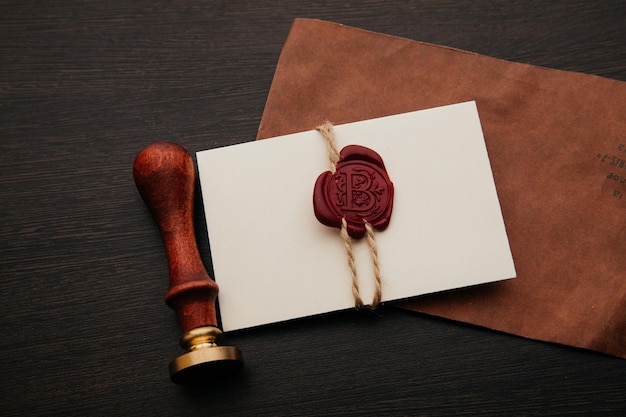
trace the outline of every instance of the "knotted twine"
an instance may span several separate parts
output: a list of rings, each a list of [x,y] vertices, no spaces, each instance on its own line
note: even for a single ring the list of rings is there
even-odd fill
[[[348,265],[351,273],[352,283],[352,291],[354,299],[355,308],[362,309],[364,304],[360,295],[359,286],[359,279],[356,267],[352,244],[352,239],[348,233],[347,226],[347,222],[344,216],[341,223],[340,235],[343,241],[347,257]],[[382,277],[379,265],[377,247],[374,234],[374,230],[372,226],[367,220],[363,219],[366,231],[366,235],[372,261],[374,271],[375,283],[375,292],[369,308],[376,309],[382,298]],[[315,128],[326,140],[331,173],[335,173],[337,164],[340,158],[340,154],[337,148],[335,138],[333,126],[331,122],[327,121]]]

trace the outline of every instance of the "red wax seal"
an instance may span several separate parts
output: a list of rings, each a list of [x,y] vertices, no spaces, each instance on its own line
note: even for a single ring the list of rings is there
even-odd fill
[[[315,215],[322,224],[332,227],[341,228],[342,219],[345,218],[349,235],[357,240],[365,235],[365,222],[369,223],[376,229],[383,230],[389,224],[392,211],[394,188],[385,168],[383,161],[379,154],[371,149],[357,145],[349,145],[342,149],[337,163],[335,172],[327,171],[321,174],[316,181],[313,196],[313,203]]]

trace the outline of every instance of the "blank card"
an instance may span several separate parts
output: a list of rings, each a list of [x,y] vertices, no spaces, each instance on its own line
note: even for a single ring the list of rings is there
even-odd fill
[[[199,152],[197,159],[215,279],[220,288],[219,301],[223,330],[229,331],[325,313],[354,307],[350,271],[339,230],[320,224],[313,213],[312,195],[316,178],[329,167],[326,142],[318,131],[305,132]],[[382,158],[395,189],[393,213],[388,228],[375,232],[380,270],[383,276],[382,301],[389,301],[516,277],[514,266],[475,103],[464,103],[334,126],[338,149],[354,143],[375,150]],[[364,239],[352,241],[362,300],[368,304],[374,293],[374,274],[368,243]]]

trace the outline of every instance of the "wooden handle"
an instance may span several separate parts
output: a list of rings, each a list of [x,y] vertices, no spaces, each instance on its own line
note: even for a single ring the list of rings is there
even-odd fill
[[[151,212],[163,239],[167,255],[169,271],[169,289],[166,294],[165,301],[176,312],[183,331],[185,333],[195,328],[205,326],[217,326],[215,299],[218,293],[218,286],[209,276],[203,264],[198,251],[193,223],[193,213],[195,182],[195,170],[192,158],[182,146],[168,142],[158,142],[145,147],[137,156],[133,165],[133,175],[138,190]]]

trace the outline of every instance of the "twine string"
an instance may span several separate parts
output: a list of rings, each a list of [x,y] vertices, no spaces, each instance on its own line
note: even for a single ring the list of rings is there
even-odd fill
[[[352,240],[347,230],[347,222],[344,216],[341,221],[341,227],[340,234],[343,240],[347,258],[348,265],[351,272],[352,284],[352,291],[354,299],[355,308],[360,309],[364,307],[359,288],[359,280],[356,267],[352,244]],[[377,247],[374,234],[374,230],[370,223],[364,220],[368,244],[370,251],[374,271],[375,281],[375,292],[369,308],[375,309],[382,299],[382,278],[379,265]],[[337,148],[334,133],[333,124],[327,121],[315,128],[326,140],[331,173],[335,173],[337,164],[340,158],[340,154]]]
[[[352,246],[351,238],[347,231],[347,223],[344,217],[342,220],[340,233],[344,243],[349,269],[350,267],[352,282],[352,291],[354,299],[355,304],[355,308],[359,309],[363,307],[363,302],[359,290],[359,282]]]
[[[374,268],[375,282],[375,293],[373,299],[371,303],[371,308],[375,308],[381,300],[382,294],[382,278],[379,265],[378,258],[377,247],[374,235],[374,230],[369,222],[365,221],[365,225],[367,237],[368,245],[369,245],[372,262]]]
[[[327,146],[330,165],[330,169],[331,173],[336,173],[336,165],[340,158],[339,152],[337,148],[334,134],[333,123],[327,121],[322,124],[316,127],[316,130],[319,131],[326,140]]]

